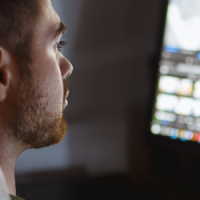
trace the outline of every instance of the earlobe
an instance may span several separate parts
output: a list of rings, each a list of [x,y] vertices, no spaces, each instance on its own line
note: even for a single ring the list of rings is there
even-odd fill
[[[2,48],[0,46],[0,102],[4,101],[6,97],[7,90],[9,81],[9,74],[7,66],[8,62],[8,58],[9,56],[7,52]]]
[[[3,84],[0,83],[0,102],[3,102],[5,100],[6,96],[6,89]]]

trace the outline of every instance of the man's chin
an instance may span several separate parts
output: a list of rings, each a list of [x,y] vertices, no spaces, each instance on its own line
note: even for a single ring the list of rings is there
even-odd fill
[[[62,141],[64,137],[66,134],[67,128],[67,124],[65,119],[62,115],[62,117],[56,120],[46,122],[39,125],[38,124],[33,126],[33,124],[18,124],[18,128],[16,132],[14,130],[15,136],[19,142],[21,142],[27,146],[27,148],[37,148],[35,149],[41,148],[52,145],[57,144]]]
[[[61,142],[66,134],[67,128],[67,126],[65,118],[63,117],[58,125],[53,124],[49,125],[51,126],[45,127],[46,131],[42,133],[43,132],[37,133],[36,132],[37,136],[34,140],[29,142],[31,147],[36,149],[45,147],[57,144]]]

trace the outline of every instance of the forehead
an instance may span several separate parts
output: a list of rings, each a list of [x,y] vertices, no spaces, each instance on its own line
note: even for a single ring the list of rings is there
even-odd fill
[[[49,0],[40,0],[41,4],[42,11],[41,22],[46,23],[46,25],[48,25],[54,28],[54,29],[58,27],[60,23],[60,19],[58,15],[52,5],[51,1]]]

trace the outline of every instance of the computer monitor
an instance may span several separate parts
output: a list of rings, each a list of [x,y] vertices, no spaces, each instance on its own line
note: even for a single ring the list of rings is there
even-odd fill
[[[153,110],[151,114],[150,126],[149,128],[151,141],[164,145],[183,150],[188,151],[198,150],[200,153],[200,0],[169,0],[166,4],[166,13],[163,22],[165,25],[163,31],[162,44],[160,49],[156,81],[154,89],[154,93]]]

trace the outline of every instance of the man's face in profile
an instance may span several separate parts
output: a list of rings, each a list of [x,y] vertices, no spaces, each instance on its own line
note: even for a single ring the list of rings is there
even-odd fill
[[[57,14],[51,4],[50,0],[39,0],[41,3],[42,13],[35,25],[32,43],[31,56],[32,60],[31,67],[31,76],[19,81],[19,85],[17,95],[15,102],[16,102],[13,106],[13,117],[10,123],[16,137],[31,148],[39,148],[60,142],[63,138],[66,132],[66,122],[63,116],[63,111],[67,103],[66,99],[68,92],[65,79],[72,73],[73,68],[69,61],[63,56],[59,49],[62,44],[60,41],[64,28]]]

